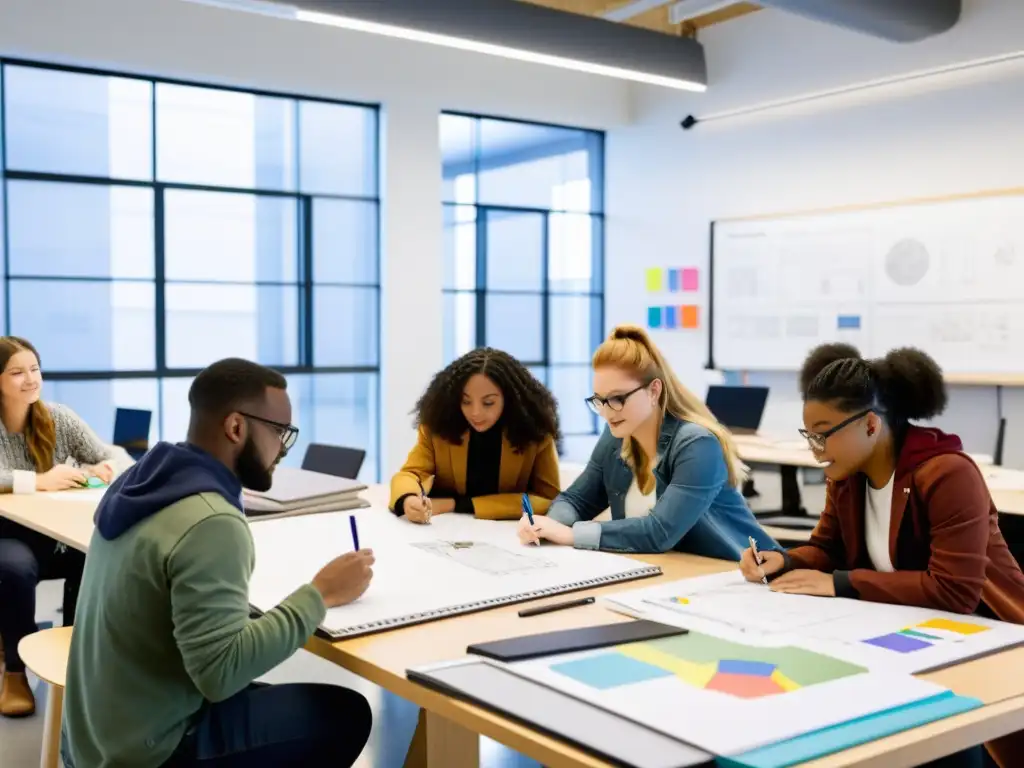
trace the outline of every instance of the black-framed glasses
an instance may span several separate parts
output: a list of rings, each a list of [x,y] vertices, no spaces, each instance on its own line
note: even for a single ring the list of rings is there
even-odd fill
[[[276,430],[280,439],[284,453],[287,453],[294,445],[297,439],[299,432],[299,428],[293,425],[279,422],[272,420],[246,412],[239,411],[240,415],[245,417],[262,423]]]
[[[613,411],[617,412],[623,409],[628,398],[634,394],[646,388],[647,385],[641,385],[628,392],[603,398],[596,394],[584,400],[594,413],[599,414],[602,406],[606,407]]]
[[[818,433],[803,429],[798,430],[799,434],[807,441],[811,449],[816,452],[824,452],[827,439],[846,427],[871,413],[880,413],[876,408],[869,408],[858,413],[846,419],[822,433]]]

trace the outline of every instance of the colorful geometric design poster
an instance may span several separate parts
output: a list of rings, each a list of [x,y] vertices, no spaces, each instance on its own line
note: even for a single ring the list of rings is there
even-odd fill
[[[692,686],[746,699],[783,694],[809,686],[867,672],[866,668],[826,655],[795,647],[768,648],[737,643],[691,631],[686,635],[660,640],[617,646],[611,651],[577,660],[552,664],[551,670],[595,689],[602,690],[673,676]]]

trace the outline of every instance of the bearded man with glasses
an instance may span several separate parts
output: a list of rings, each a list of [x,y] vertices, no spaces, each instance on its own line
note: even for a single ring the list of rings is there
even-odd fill
[[[269,490],[275,468],[297,439],[285,380],[280,374],[250,361],[234,358],[216,362],[196,376],[189,393],[191,416],[186,443],[158,443],[110,486],[99,505],[84,572],[67,673],[61,757],[67,768],[106,768],[114,766],[232,768],[236,766],[351,766],[370,736],[370,708],[361,694],[328,684],[262,686],[253,682],[301,648],[323,620],[327,609],[357,600],[370,584],[374,554],[364,549],[335,559],[269,613],[251,619],[248,600],[254,557],[253,541],[242,508],[242,489]]]

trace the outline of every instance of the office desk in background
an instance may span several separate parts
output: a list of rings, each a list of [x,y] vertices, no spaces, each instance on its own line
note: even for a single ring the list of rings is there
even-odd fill
[[[518,616],[519,606],[510,606],[338,642],[314,637],[307,644],[306,649],[421,707],[420,723],[406,762],[407,768],[479,768],[479,735],[486,736],[551,768],[611,768],[607,763],[528,727],[410,682],[405,675],[407,668],[461,657],[469,644],[501,639],[527,633],[560,630],[629,619],[595,605],[573,610],[556,612],[530,619],[528,627]],[[986,703],[982,708],[805,764],[805,768],[836,768],[852,766],[916,765],[1021,729],[1024,718],[1024,648],[1016,648],[924,676],[963,695],[974,696]],[[46,494],[0,497],[0,514],[83,551],[91,538],[95,502],[57,500]],[[662,567],[664,580],[675,580],[736,568],[733,563],[675,553],[635,558]],[[382,513],[379,505],[387,499],[387,487],[372,485],[364,495]],[[580,593],[597,596],[634,588],[636,584],[624,583]],[[359,514],[375,514],[373,508]]]
[[[739,435],[735,437],[741,460],[749,465],[780,466],[782,477],[783,510],[755,511],[766,533],[785,545],[804,543],[810,538],[811,526],[820,510],[813,510],[811,516],[803,507],[798,476],[799,471],[804,468],[819,469],[819,465],[804,442],[799,440],[774,440],[768,437]],[[1024,471],[991,465],[991,457],[980,454],[970,454],[984,475],[995,505],[1000,514],[1000,523],[1011,549],[1020,561],[1024,555]],[[771,523],[773,519],[779,519],[780,515],[802,519],[807,522],[800,528]]]

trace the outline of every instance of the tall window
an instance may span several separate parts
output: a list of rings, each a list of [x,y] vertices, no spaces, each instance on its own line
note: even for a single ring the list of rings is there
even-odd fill
[[[603,134],[598,132],[446,113],[440,119],[443,166],[445,257],[444,338],[448,361],[479,345],[501,348],[523,361],[557,398],[570,455],[573,436],[595,435],[596,419],[583,402],[591,390],[590,359],[603,334]]]
[[[311,440],[366,448],[363,477],[378,478],[379,300],[377,108],[372,107],[0,60],[0,239],[4,269],[0,306],[0,331],[27,337],[40,351],[49,400],[67,403],[109,440],[116,406],[153,410],[152,440],[183,440],[188,424],[187,391],[197,371],[216,359],[237,355],[272,366],[287,376],[301,441],[286,461],[298,462]]]

